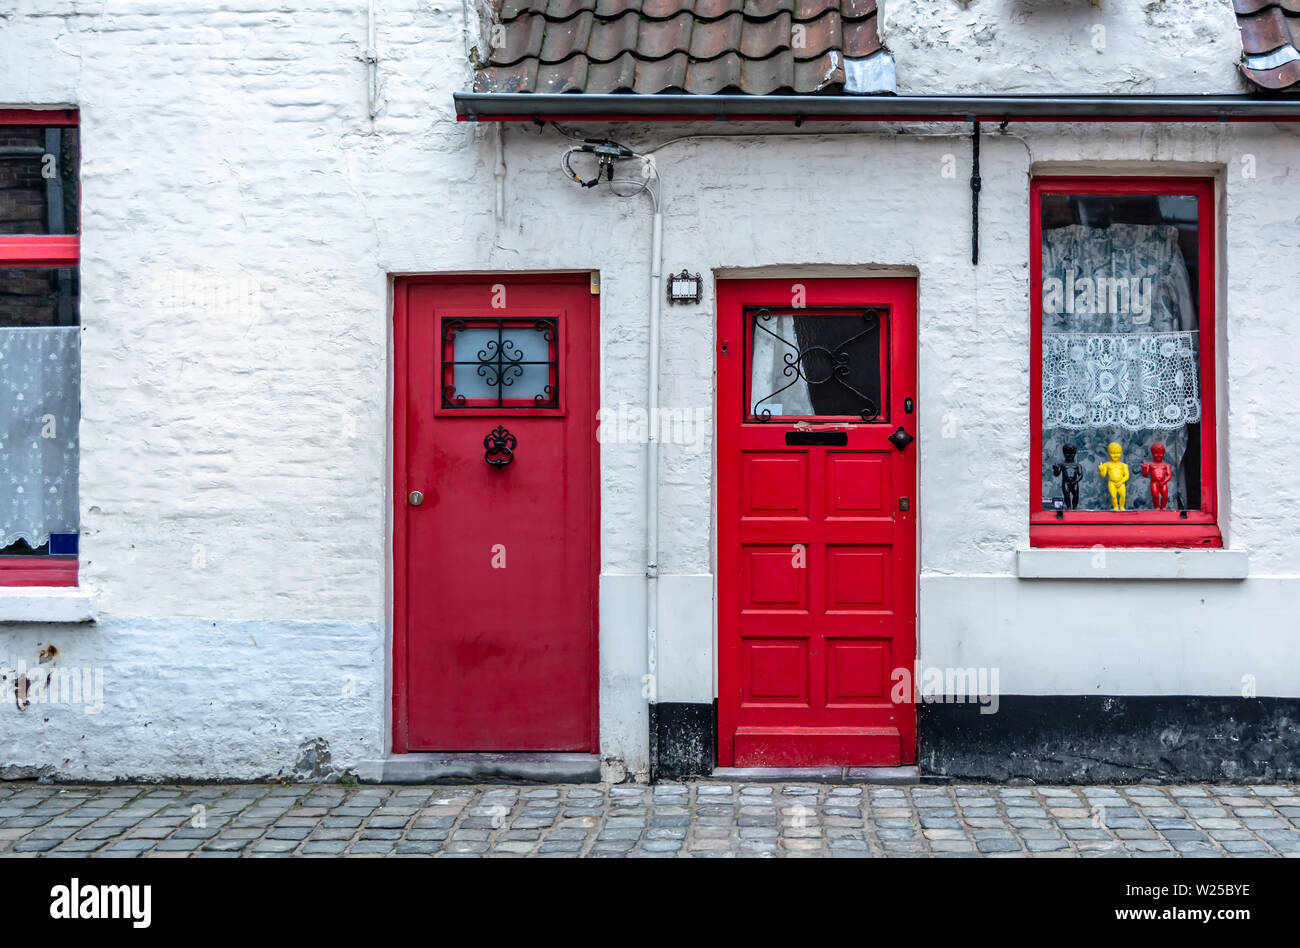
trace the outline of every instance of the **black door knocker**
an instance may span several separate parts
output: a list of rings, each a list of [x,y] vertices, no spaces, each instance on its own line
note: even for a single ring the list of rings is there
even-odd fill
[[[513,451],[517,446],[517,438],[503,426],[497,426],[484,438],[485,454],[485,460],[489,465],[500,468],[510,464],[513,459]]]
[[[900,451],[904,450],[915,439],[900,425],[895,432],[888,436],[888,440]]]

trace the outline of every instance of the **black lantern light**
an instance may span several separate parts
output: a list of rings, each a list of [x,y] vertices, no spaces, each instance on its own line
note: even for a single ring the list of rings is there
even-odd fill
[[[699,303],[702,297],[702,281],[699,273],[692,275],[685,268],[678,274],[670,274],[668,281],[668,300],[670,304],[683,303]]]

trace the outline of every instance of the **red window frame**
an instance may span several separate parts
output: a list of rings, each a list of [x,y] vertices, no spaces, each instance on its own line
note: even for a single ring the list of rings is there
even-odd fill
[[[439,327],[442,349],[440,356],[441,389],[436,414],[492,414],[505,410],[524,416],[562,416],[563,396],[562,376],[563,350],[559,337],[562,321],[557,313],[540,310],[515,310],[509,318],[477,312],[449,310],[440,317]],[[533,397],[492,399],[463,397],[453,404],[448,404],[448,392],[453,391],[456,365],[453,326],[458,323],[466,324],[468,328],[487,328],[499,322],[502,329],[531,329],[543,322],[551,323],[551,335],[547,338],[549,366],[547,384],[552,388],[553,396],[549,402],[539,404]]]
[[[1030,407],[1030,545],[1034,547],[1222,547],[1222,540],[1217,518],[1216,383],[1215,359],[1217,282],[1215,262],[1215,181],[1211,178],[1168,176],[1159,177],[1043,176],[1031,181],[1030,202],[1031,332]],[[1141,195],[1194,195],[1197,200],[1198,229],[1197,233],[1199,329],[1202,417],[1200,435],[1201,507],[1195,511],[1067,511],[1059,520],[1056,511],[1042,509],[1042,303],[1043,299],[1041,201],[1044,194]],[[1142,486],[1142,480],[1130,480],[1130,486]]]
[[[80,252],[80,226],[76,235],[0,235],[0,267],[79,268]],[[78,586],[79,557],[21,556],[0,556],[0,587]],[[80,120],[76,110],[0,109],[0,125],[78,126]]]

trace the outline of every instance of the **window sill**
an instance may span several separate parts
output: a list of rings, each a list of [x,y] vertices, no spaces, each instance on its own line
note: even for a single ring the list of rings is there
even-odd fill
[[[91,587],[0,587],[0,623],[93,623],[97,617],[97,593]]]
[[[1242,550],[1114,549],[1055,549],[1034,548],[1017,550],[1017,574],[1020,579],[1238,580],[1247,578],[1249,569],[1249,554]]]

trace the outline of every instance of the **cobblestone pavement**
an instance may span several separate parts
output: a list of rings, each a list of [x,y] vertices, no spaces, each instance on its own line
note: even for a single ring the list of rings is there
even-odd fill
[[[1300,856],[1300,789],[1298,785],[1018,787],[972,785],[891,787],[699,782],[661,785],[453,786],[425,787],[316,785],[82,786],[0,783],[0,856],[19,857],[425,856],[848,857],[913,856],[1065,857]]]

